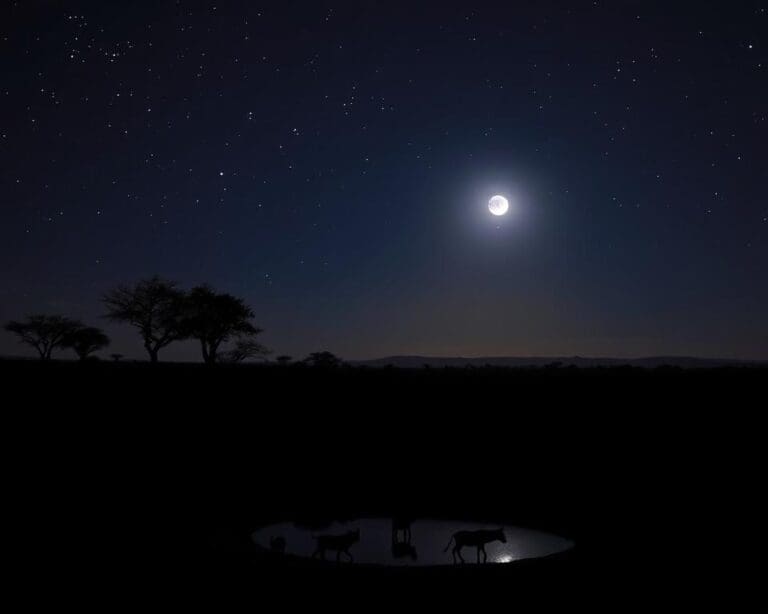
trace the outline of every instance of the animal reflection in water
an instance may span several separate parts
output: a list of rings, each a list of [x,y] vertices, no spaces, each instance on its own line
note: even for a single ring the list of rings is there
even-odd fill
[[[392,523],[392,531],[391,535],[392,539],[391,549],[393,558],[397,559],[409,557],[413,561],[417,560],[417,553],[415,548],[411,543],[411,526],[412,520],[403,518],[393,518]],[[402,539],[399,537],[402,531]]]
[[[465,546],[477,548],[477,562],[480,563],[480,554],[483,553],[483,563],[487,562],[487,553],[485,549],[486,544],[496,541],[506,543],[506,537],[502,528],[493,530],[459,531],[454,533],[443,552],[447,552],[453,542],[454,546],[452,551],[454,564],[455,564],[457,555],[461,562],[466,563],[461,553],[461,549]]]
[[[355,544],[360,541],[360,530],[357,529],[340,535],[323,535],[313,536],[317,543],[316,548],[312,555],[312,559],[319,557],[324,561],[326,551],[336,551],[336,562],[340,561],[340,556],[343,552],[351,563],[355,561],[349,549]]]

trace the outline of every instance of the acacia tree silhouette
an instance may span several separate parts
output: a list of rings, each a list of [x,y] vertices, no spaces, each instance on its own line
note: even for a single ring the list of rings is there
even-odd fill
[[[83,327],[82,322],[58,315],[38,315],[29,315],[24,321],[9,321],[4,328],[8,331],[18,336],[20,341],[35,348],[39,354],[41,360],[50,360],[52,352],[56,347],[64,347],[64,343],[68,335]]]
[[[184,337],[181,328],[181,317],[184,295],[175,282],[163,279],[157,276],[143,280],[132,286],[122,285],[104,295],[102,299],[108,311],[106,317],[112,320],[129,324],[138,329],[152,363],[157,363],[159,351],[171,343]]]
[[[255,316],[243,299],[224,293],[216,293],[210,286],[199,286],[194,288],[187,294],[184,304],[183,330],[185,335],[200,341],[203,359],[206,364],[215,364],[218,359],[218,352],[221,345],[234,337],[241,339],[251,339],[263,331],[253,326],[250,321]]]
[[[62,341],[62,346],[73,349],[81,361],[85,360],[93,353],[106,347],[110,344],[110,339],[100,328],[83,326],[67,334]]]

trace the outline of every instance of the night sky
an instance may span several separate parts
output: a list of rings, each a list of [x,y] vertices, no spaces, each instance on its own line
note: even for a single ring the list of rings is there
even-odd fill
[[[395,354],[636,356],[678,354],[768,359],[768,0],[736,2],[358,2],[3,2],[0,17],[0,321],[38,312],[66,314],[103,327],[114,337],[110,352],[145,357],[134,329],[105,322],[99,297],[113,286],[157,273],[188,286],[204,282],[247,299],[265,333],[259,338],[277,353],[298,356],[324,349],[354,360]],[[199,360],[199,348],[191,343],[169,346],[160,358]],[[9,334],[2,332],[0,354],[32,355]],[[510,199],[509,214],[490,216],[487,200],[497,193]]]

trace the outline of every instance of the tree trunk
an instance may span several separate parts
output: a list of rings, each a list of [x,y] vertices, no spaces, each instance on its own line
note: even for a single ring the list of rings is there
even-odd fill
[[[148,347],[147,346],[147,350],[150,356],[150,359],[151,363],[155,364],[159,362],[158,357],[158,350],[154,348]]]
[[[207,345],[205,341],[201,339],[201,345],[203,360],[205,364],[211,364],[211,358]]]
[[[217,345],[213,344],[211,344],[209,352],[209,364],[215,364],[217,361]]]

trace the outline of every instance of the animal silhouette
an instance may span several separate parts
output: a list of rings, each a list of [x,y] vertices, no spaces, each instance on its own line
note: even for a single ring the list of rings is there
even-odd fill
[[[506,538],[502,528],[492,530],[460,531],[454,533],[443,552],[447,552],[453,542],[454,546],[452,551],[454,564],[455,564],[457,555],[461,562],[466,563],[461,553],[461,549],[465,546],[477,548],[477,562],[480,563],[480,554],[482,551],[483,557],[483,563],[487,562],[487,553],[485,549],[486,544],[496,541],[506,543]]]
[[[399,517],[393,517],[392,522],[392,537],[393,541],[399,541],[399,535],[402,530],[403,536],[403,541],[406,543],[410,543],[411,539],[411,525],[413,521],[411,518]]]
[[[350,562],[355,561],[350,551],[351,547],[360,540],[360,530],[357,529],[340,535],[323,535],[313,536],[317,543],[316,548],[312,555],[313,559],[319,556],[323,560],[325,560],[325,553],[330,550],[336,552],[336,562],[340,561],[340,556],[343,552],[347,556]]]

